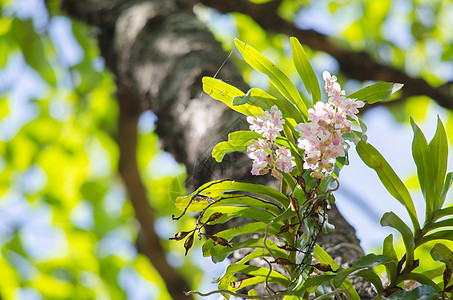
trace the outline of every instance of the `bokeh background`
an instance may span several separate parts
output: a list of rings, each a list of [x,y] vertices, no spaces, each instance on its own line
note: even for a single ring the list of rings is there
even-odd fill
[[[164,282],[147,257],[137,250],[136,241],[140,227],[118,172],[119,149],[116,141],[119,109],[116,98],[114,78],[106,67],[97,45],[98,30],[68,16],[60,8],[60,1],[25,0],[0,0],[0,299],[171,299]],[[390,66],[414,78],[422,78],[435,90],[442,86],[452,95],[453,67],[453,2],[445,0],[344,0],[340,1],[318,0],[279,1],[278,15],[303,30],[311,30],[328,37],[344,50],[367,53],[381,65]],[[175,197],[185,193],[186,169],[168,153],[161,150],[158,138],[154,131],[157,117],[150,109],[140,115],[138,126],[137,162],[150,204],[156,213],[154,226],[165,252],[164,259],[184,277],[193,289],[206,290],[213,287],[210,278],[220,275],[225,265],[213,265],[195,248],[185,257],[182,245],[168,240],[178,229],[190,225],[191,219],[175,225],[170,216],[178,213],[173,206]],[[453,117],[451,99],[449,109],[439,105],[437,100],[423,94],[402,98],[397,94],[390,103],[368,109],[361,116],[368,127],[369,141],[380,151],[410,188],[419,212],[424,212],[421,196],[417,194],[418,183],[410,148],[412,136],[408,117],[413,116],[429,140],[434,133],[438,115],[446,126],[451,148],[453,137]],[[220,53],[238,65],[247,84],[265,89],[269,87],[266,77],[247,66],[233,47],[233,39],[237,37],[260,50],[296,82],[297,76],[291,62],[288,36],[258,23],[246,12],[220,13],[210,1],[193,5],[193,10],[222,44],[226,54]],[[336,195],[338,209],[354,227],[365,251],[376,251],[385,236],[392,232],[378,225],[383,212],[392,210],[405,217],[404,211],[380,184],[374,172],[365,166],[351,148],[349,165],[342,172],[340,189]],[[318,77],[324,69],[338,75],[344,89],[350,93],[373,81],[359,81],[343,74],[338,61],[331,54],[305,47]],[[237,1],[259,5],[272,1],[261,0]],[[450,153],[448,170],[452,170],[453,161]],[[451,192],[446,201],[451,205],[453,198]]]

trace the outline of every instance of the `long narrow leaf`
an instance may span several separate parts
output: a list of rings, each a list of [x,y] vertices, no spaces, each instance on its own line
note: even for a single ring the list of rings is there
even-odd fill
[[[453,206],[449,206],[449,207],[444,208],[435,212],[433,218],[433,220],[436,220],[442,217],[450,215],[453,215]]]
[[[318,259],[323,263],[330,265],[333,269],[337,270],[339,267],[330,256],[327,252],[318,245],[316,243],[315,248],[315,250],[313,256]],[[360,300],[360,297],[355,289],[349,279],[346,278],[342,284],[341,287],[347,290],[351,296],[354,300]]]
[[[393,261],[386,256],[373,254],[368,254],[368,255],[361,257],[352,267],[342,270],[335,276],[334,281],[334,286],[338,288],[341,285],[348,275],[361,269],[365,268],[374,267],[379,265],[391,263]]]
[[[450,173],[447,173],[442,191],[440,198],[439,208],[442,208],[446,198],[446,196],[453,182],[453,172],[448,172]]]
[[[419,239],[416,244],[417,247],[430,241],[437,240],[448,240],[453,241],[453,230],[441,230],[443,231],[438,231],[428,235],[426,235]]]
[[[399,201],[407,210],[411,219],[415,232],[419,232],[420,227],[415,209],[414,204],[407,188],[391,167],[379,152],[370,144],[362,140],[356,145],[356,150],[364,163],[370,168],[374,169],[383,184],[389,193]]]
[[[369,105],[370,104],[380,101],[384,101],[389,100],[392,95],[403,87],[403,84],[396,83],[382,82],[380,83],[374,84],[361,89],[347,96],[349,98],[358,99],[362,101],[366,101]]]
[[[221,142],[216,145],[213,149],[212,153],[212,157],[218,162],[222,161],[224,156],[228,153],[237,151],[244,152],[246,151],[247,147],[251,140],[256,139],[260,137],[260,135],[252,131],[236,131],[228,134],[228,141]]]
[[[447,169],[448,151],[448,142],[446,132],[444,127],[439,117],[438,116],[438,120],[436,132],[432,140],[429,145],[429,148],[431,156],[431,161],[433,162],[434,188],[434,196],[433,211],[441,208],[443,204],[442,197],[441,197],[444,184],[444,181]]]
[[[416,164],[417,168],[417,173],[420,185],[426,204],[426,219],[428,220],[431,218],[434,206],[434,191],[435,179],[433,169],[435,166],[435,162],[431,158],[430,150],[428,144],[424,135],[420,129],[411,118],[411,125],[413,129],[414,135],[412,146],[412,155]]]
[[[408,268],[412,267],[414,259],[414,252],[415,246],[413,233],[410,229],[395,213],[391,212],[386,212],[382,217],[380,222],[382,226],[388,226],[393,228],[400,232],[402,236],[403,240],[406,250],[406,267]]]
[[[387,256],[388,257],[392,260],[392,263],[389,263],[385,265],[388,279],[389,277],[390,282],[393,282],[396,277],[397,273],[397,268],[398,258],[395,250],[393,244],[393,236],[391,233],[390,235],[386,237],[383,243],[383,255]]]
[[[316,102],[321,100],[321,93],[318,81],[315,73],[308,59],[302,46],[297,38],[291,36],[290,41],[291,47],[293,60],[297,71],[303,82],[305,87],[312,98],[312,104],[316,103]]]
[[[245,94],[241,91],[235,87],[224,82],[220,80],[209,77],[203,77],[202,81],[203,85],[203,91],[209,95],[213,98],[222,102],[232,109],[238,112],[248,116],[253,116],[255,117],[263,113],[263,109],[259,107],[251,105],[246,103],[242,105],[233,105],[233,98],[240,96],[245,96]]]
[[[295,118],[297,122],[301,122],[303,120],[307,120],[308,115],[308,111],[299,93],[296,88],[286,75],[269,60],[265,56],[249,45],[235,38],[235,44],[237,48],[242,55],[245,61],[254,69],[268,76],[271,82],[283,96],[295,105],[302,115],[302,118]]]

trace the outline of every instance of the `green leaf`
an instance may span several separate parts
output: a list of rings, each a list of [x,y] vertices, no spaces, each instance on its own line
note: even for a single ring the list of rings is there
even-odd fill
[[[22,51],[24,58],[28,65],[32,67],[42,78],[44,80],[51,85],[56,85],[57,81],[56,75],[47,56],[46,49],[43,39],[34,29],[32,20],[22,21],[18,18],[14,18],[13,23],[13,27],[15,31],[15,35],[18,43]]]
[[[224,206],[221,209],[222,217],[215,221],[210,223],[210,225],[216,224],[223,223],[234,217],[240,217],[247,218],[253,220],[262,222],[267,224],[272,221],[276,217],[271,213],[266,211],[266,212],[258,208],[250,207],[225,206]],[[209,207],[204,214],[204,218],[200,221],[204,222],[208,219],[210,215],[214,213],[219,211],[219,207]]]
[[[434,233],[427,235],[424,236],[417,241],[416,245],[417,247],[430,241],[437,240],[448,240],[453,241],[453,230],[441,230],[443,231],[438,231]]]
[[[426,276],[422,274],[418,273],[411,272],[409,273],[403,274],[397,278],[400,280],[396,283],[404,282],[402,281],[408,280],[415,281],[420,283],[423,285],[429,286],[433,288],[436,292],[440,292],[442,289],[434,282]]]
[[[430,150],[425,137],[418,126],[415,123],[411,117],[411,125],[413,129],[414,135],[412,146],[412,155],[416,164],[417,168],[417,173],[420,185],[426,204],[426,218],[427,220],[431,219],[432,214],[434,205],[434,191],[435,179],[433,171],[434,163],[431,158]],[[442,181],[443,184],[443,178]]]
[[[427,285],[421,285],[423,286],[419,286],[414,289],[410,291],[399,291],[395,293],[386,298],[387,297],[382,297],[382,299],[392,299],[397,300],[395,299],[401,300],[399,299],[412,300],[427,300],[438,299],[439,296],[435,289],[431,286]]]
[[[289,199],[282,193],[270,187],[258,184],[237,181],[225,180],[220,180],[216,181],[212,181],[205,184],[189,195],[176,198],[176,208],[183,211],[190,202],[190,205],[187,210],[188,212],[201,211],[225,193],[227,197],[232,197],[231,192],[243,192],[257,194],[274,200],[281,204],[283,208],[289,206]],[[224,203],[227,204],[234,202],[234,198],[228,201],[222,200],[217,205]],[[193,199],[197,195],[201,196]],[[277,206],[272,204],[272,206],[279,207]]]
[[[224,82],[220,80],[209,77],[203,77],[202,81],[203,85],[203,91],[209,95],[213,98],[222,102],[232,109],[238,112],[248,116],[253,116],[255,117],[263,113],[263,109],[259,107],[251,105],[246,103],[242,105],[233,105],[233,99],[238,96],[244,96],[245,94],[241,91],[235,87]]]
[[[383,184],[389,193],[401,203],[407,210],[411,219],[415,232],[419,232],[420,227],[414,205],[411,197],[407,188],[391,167],[379,152],[370,144],[362,140],[356,145],[356,150],[363,162],[370,168],[374,169]]]
[[[323,249],[317,244],[315,244],[315,250],[313,256],[321,261],[321,263],[325,263],[329,265],[335,270],[339,269],[339,267],[326,251]],[[348,292],[354,300],[360,300],[360,297],[350,281],[346,278],[342,284],[341,286],[342,288],[347,290]]]
[[[449,172],[446,176],[444,184],[440,198],[440,204],[439,208],[441,208],[443,205],[445,201],[447,193],[451,186],[453,181],[453,172]]]
[[[388,277],[390,282],[392,282],[395,280],[397,273],[397,268],[398,258],[395,250],[393,244],[393,236],[391,233],[390,235],[386,237],[383,243],[383,255],[391,259],[393,263],[389,263],[385,265],[387,276]]]
[[[378,266],[378,265],[387,264],[392,262],[392,260],[385,256],[381,255],[372,254],[368,254],[360,258],[352,267],[342,270],[338,272],[334,279],[334,286],[338,288],[341,285],[348,275],[360,269]]]
[[[240,273],[254,277],[256,276],[260,277],[265,278],[269,275],[268,282],[274,282],[279,283],[286,287],[289,285],[289,278],[275,271],[271,271],[266,268],[248,265],[237,264],[233,264],[228,267],[218,285],[218,289],[227,289],[229,285],[231,279],[236,273]]]
[[[300,117],[293,115],[294,119],[299,123],[303,120],[307,120],[308,115],[308,111],[299,93],[296,88],[286,75],[269,60],[254,48],[235,38],[235,44],[237,48],[242,55],[245,61],[254,69],[268,76],[271,82],[283,96],[297,107],[298,111],[303,115]]]
[[[436,220],[442,217],[449,215],[453,215],[453,206],[450,206],[439,210],[435,212],[434,213],[433,220]]]
[[[373,284],[376,289],[377,292],[380,293],[383,291],[383,286],[380,277],[374,272],[370,270],[366,269],[363,269],[355,273],[354,274],[354,275],[359,276],[369,281]]]
[[[251,141],[260,137],[260,135],[252,131],[237,131],[229,134],[228,137],[228,141],[221,142],[216,145],[213,149],[212,153],[212,157],[218,162],[222,161],[224,156],[228,153],[237,151],[242,152],[246,152],[247,146]]]
[[[438,228],[445,227],[453,226],[453,218],[448,219],[443,220],[433,223],[427,224],[429,225],[424,226],[424,232],[428,232]]]
[[[312,97],[312,104],[316,103],[316,102],[321,100],[321,93],[318,81],[315,73],[308,59],[302,46],[296,37],[291,37],[290,40],[291,47],[293,60],[297,71],[302,80],[307,91]]]
[[[321,275],[309,278],[305,281],[304,285],[307,291],[310,292],[314,291],[319,285],[334,278],[337,275],[333,274],[325,274]]]
[[[434,178],[434,192],[433,199],[434,197],[433,211],[441,208],[444,203],[442,199],[442,193],[444,185],[444,181],[447,169],[448,151],[448,142],[446,132],[444,127],[439,117],[438,118],[437,128],[435,134],[429,145],[429,148],[431,156],[432,166]]]
[[[370,104],[380,101],[384,101],[389,100],[392,95],[403,87],[404,84],[384,82],[374,84],[361,89],[347,96],[348,98],[362,100],[360,101],[365,101]]]
[[[250,98],[250,94],[251,90],[249,90],[246,95],[242,96],[235,96],[232,101],[232,105],[235,106],[244,104],[249,102]]]
[[[430,253],[432,257],[435,261],[441,261],[446,264],[447,264],[452,271],[453,267],[453,252],[446,246],[440,243],[436,243],[431,250]]]
[[[395,213],[391,212],[386,212],[382,217],[380,222],[382,226],[388,226],[393,228],[399,231],[403,238],[403,241],[405,245],[406,251],[406,268],[412,267],[414,260],[414,251],[415,247],[413,234],[411,230]]]

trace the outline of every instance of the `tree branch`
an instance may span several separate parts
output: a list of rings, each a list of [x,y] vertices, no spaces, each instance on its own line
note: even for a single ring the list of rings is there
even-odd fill
[[[341,72],[350,78],[362,81],[370,80],[403,83],[402,96],[401,100],[411,96],[421,95],[425,95],[433,99],[441,106],[448,109],[453,110],[453,82],[449,82],[439,87],[434,87],[429,84],[422,78],[415,78],[396,68],[378,63],[368,52],[358,52],[346,50],[336,43],[329,37],[313,30],[305,30],[297,28],[294,24],[280,17],[277,13],[277,8],[281,1],[273,1],[262,4],[258,4],[245,0],[232,0],[228,1],[206,0],[199,0],[200,3],[215,9],[222,13],[226,13],[237,12],[248,15],[265,30],[269,32],[284,34],[296,37],[303,43],[316,50],[322,51],[327,53],[334,57],[339,63]]]
[[[188,291],[189,287],[183,277],[176,272],[167,262],[165,252],[160,243],[159,238],[154,229],[154,214],[148,200],[146,190],[142,182],[137,165],[136,157],[137,137],[137,124],[139,113],[130,110],[127,93],[118,93],[118,98],[120,106],[119,129],[118,143],[120,155],[119,166],[119,172],[127,189],[130,201],[134,209],[136,217],[140,224],[141,228],[140,236],[139,240],[141,245],[139,250],[146,255],[163,279],[172,298],[184,300],[191,298],[184,296],[184,291]]]

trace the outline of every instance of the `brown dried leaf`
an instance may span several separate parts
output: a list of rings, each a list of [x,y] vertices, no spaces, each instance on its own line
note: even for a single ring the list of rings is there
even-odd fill
[[[276,263],[280,265],[294,265],[294,263],[287,259],[283,258],[277,258],[276,260],[271,263]]]
[[[297,198],[292,195],[289,195],[290,201],[290,203],[292,211],[299,212],[299,202]]]
[[[227,247],[232,248],[232,245],[230,245],[227,239],[217,236],[209,236],[209,238],[211,238],[214,242],[215,243],[220,245],[223,246]]]
[[[324,272],[334,272],[334,271],[329,264],[323,263],[318,263],[312,266],[314,267],[318,270]]]
[[[173,240],[178,240],[178,241],[183,239],[192,231],[184,231],[180,232],[177,232],[174,237],[168,239]]]
[[[188,252],[191,247],[192,247],[194,238],[194,233],[192,233],[186,240],[184,244],[184,248],[186,249],[185,254],[186,256]]]
[[[206,222],[207,223],[212,222],[220,218],[223,214],[219,212],[216,212],[214,213],[210,216]]]

